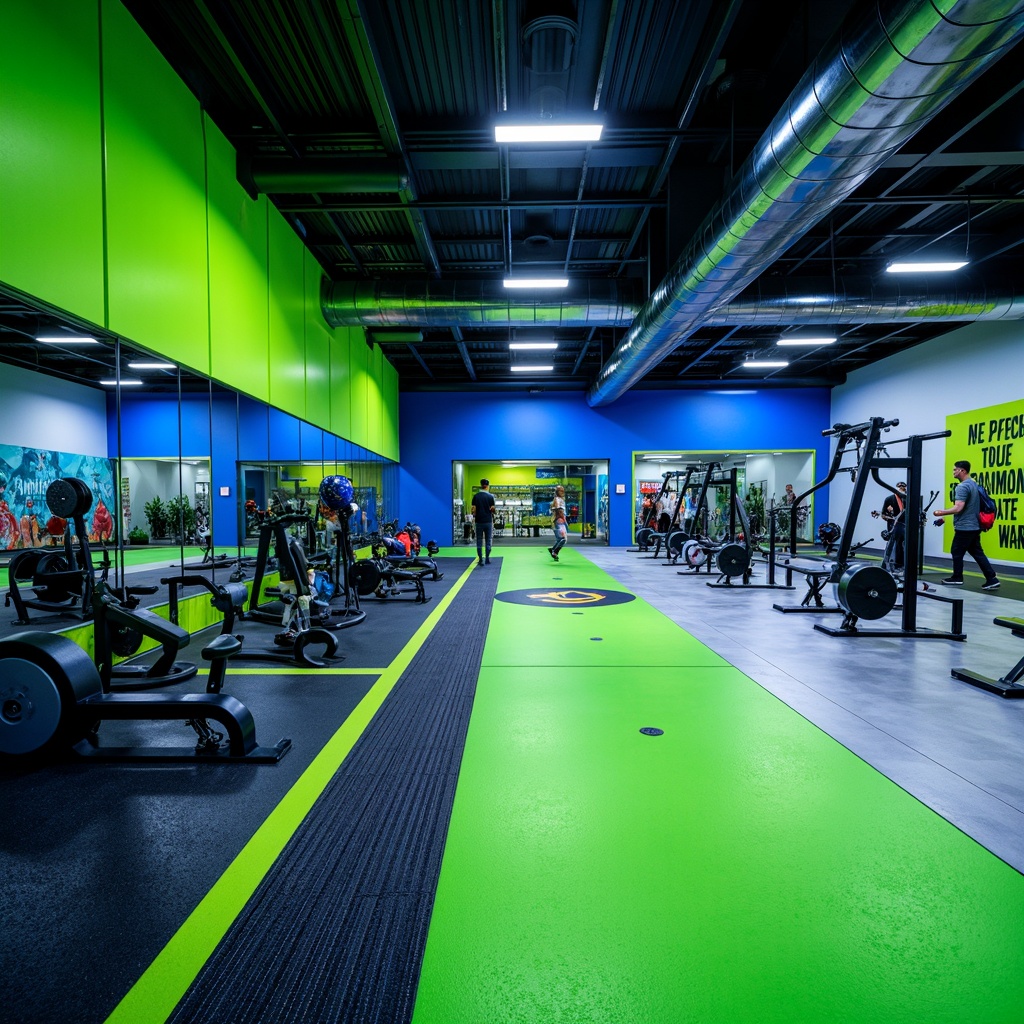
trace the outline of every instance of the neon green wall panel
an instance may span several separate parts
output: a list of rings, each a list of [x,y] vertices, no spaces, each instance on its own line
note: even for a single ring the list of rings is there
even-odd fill
[[[368,351],[367,390],[366,440],[362,442],[364,446],[375,452],[381,452],[383,444],[384,397],[383,392],[383,367],[384,359],[382,351],[378,345]]]
[[[208,175],[208,212],[210,288],[211,373],[214,378],[262,401],[269,397],[268,357],[269,353],[267,249],[268,200],[263,195],[253,202],[235,180],[235,150],[208,118],[205,122]]]
[[[350,389],[350,359],[349,354],[353,335],[362,332],[355,329],[342,327],[332,331],[330,357],[330,387],[331,409],[330,428],[332,432],[347,439],[351,438],[352,415]]]
[[[305,301],[304,312],[305,334],[305,418],[308,422],[323,426],[330,425],[330,330],[326,325],[321,312],[320,299],[320,284],[322,272],[319,264],[309,251],[304,249],[304,286]]]
[[[107,160],[108,326],[118,333],[204,373],[209,371],[205,164],[202,119],[197,101],[162,58],[118,0],[103,0],[104,106]]]
[[[370,447],[367,440],[369,432],[367,428],[369,356],[370,351],[362,337],[355,336],[350,339],[350,375],[349,389],[352,419],[350,439],[363,446]]]
[[[270,357],[270,404],[301,417],[305,410],[305,350],[304,327],[305,307],[303,246],[297,235],[276,210],[270,210],[268,218],[268,240]]]
[[[54,0],[46,3],[4,2],[0,38],[0,193],[0,280],[97,324],[104,324],[102,188],[102,153],[99,96],[99,37],[98,6],[81,0]]]
[[[398,374],[394,367],[385,359],[383,364],[384,382],[384,430],[382,454],[395,461],[399,461],[399,381]]]

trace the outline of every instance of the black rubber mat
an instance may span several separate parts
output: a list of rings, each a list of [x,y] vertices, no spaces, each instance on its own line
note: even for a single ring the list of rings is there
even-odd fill
[[[356,1024],[399,1024],[411,1018],[422,956],[498,572],[474,572],[394,688],[377,715],[169,1019],[177,1024],[325,1022]]]

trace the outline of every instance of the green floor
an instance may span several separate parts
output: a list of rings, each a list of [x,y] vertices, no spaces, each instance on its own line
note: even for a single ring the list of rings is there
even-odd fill
[[[608,607],[530,607],[497,601],[494,606],[419,987],[414,1024],[621,1024],[781,1022],[1017,1022],[1024,1019],[1024,878],[640,601]],[[623,589],[574,551],[553,564],[542,549],[504,549],[499,592]],[[665,731],[660,737],[640,734],[649,725]]]

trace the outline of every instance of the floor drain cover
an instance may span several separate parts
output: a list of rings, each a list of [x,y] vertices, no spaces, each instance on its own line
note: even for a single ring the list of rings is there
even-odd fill
[[[644,727],[639,730],[641,734],[649,736],[658,736],[664,734],[664,730],[654,727]]]

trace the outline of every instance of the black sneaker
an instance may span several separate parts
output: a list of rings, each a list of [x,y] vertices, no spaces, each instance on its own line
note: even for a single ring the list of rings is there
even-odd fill
[[[490,560],[488,557],[485,561],[485,564],[489,565],[490,564]]]
[[[951,577],[941,580],[940,583],[944,585],[959,586],[965,585],[963,579],[956,579]]]
[[[984,583],[981,589],[987,591],[992,591],[998,589],[1000,586],[1000,579],[994,578]]]

